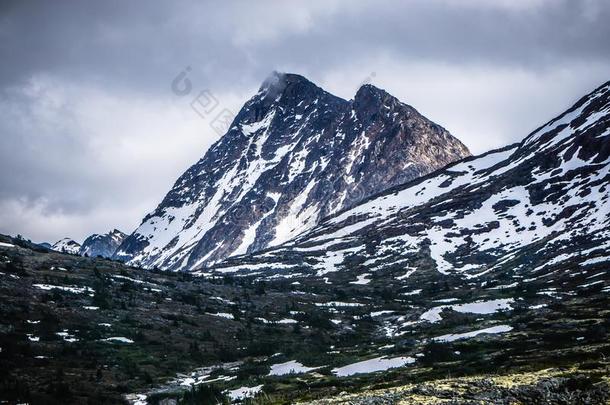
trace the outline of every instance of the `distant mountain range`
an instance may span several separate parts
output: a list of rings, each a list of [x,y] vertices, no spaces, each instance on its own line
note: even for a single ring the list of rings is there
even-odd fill
[[[190,270],[224,260],[229,257],[279,245],[316,226],[323,218],[349,207],[381,191],[419,177],[470,155],[468,149],[447,131],[384,91],[368,84],[361,87],[352,100],[347,101],[330,94],[299,75],[274,73],[263,84],[258,93],[247,102],[236,116],[227,133],[206,152],[205,156],[182,175],[157,208],[143,219],[141,224],[121,245],[114,257],[137,266],[175,270]]]
[[[69,238],[64,238],[58,241],[54,244],[50,245],[50,249],[60,252],[73,254],[77,254],[83,256],[95,257],[99,256],[107,258],[112,257],[127,235],[116,229],[115,229],[105,234],[94,234],[86,238],[82,245],[75,241]],[[44,246],[49,244],[40,244]]]

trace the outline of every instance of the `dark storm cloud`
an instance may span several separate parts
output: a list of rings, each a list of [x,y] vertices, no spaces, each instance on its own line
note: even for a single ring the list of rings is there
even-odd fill
[[[300,72],[343,97],[352,97],[358,84],[374,72],[375,82],[417,107],[462,138],[475,153],[516,140],[600,82],[609,79],[610,65],[610,3],[604,0],[496,0],[446,0],[367,2],[340,1],[284,2],[116,1],[5,1],[0,4],[0,132],[0,232],[21,233],[37,239],[55,239],[67,235],[82,239],[86,234],[119,226],[130,232],[147,210],[152,209],[180,172],[198,158],[216,138],[216,134],[189,109],[188,104],[171,92],[169,83],[185,66],[192,66],[190,77],[196,90],[210,87],[225,107],[236,110],[272,69]]]
[[[610,57],[610,24],[610,3],[604,0],[586,1],[516,1],[512,2],[458,1],[327,2],[314,2],[309,5],[288,5],[277,2],[236,2],[220,5],[216,2],[125,2],[116,0],[100,2],[3,2],[1,38],[3,50],[0,79],[5,85],[18,82],[40,72],[52,72],[66,78],[96,80],[105,85],[111,84],[165,91],[167,78],[185,63],[193,65],[204,80],[225,85],[244,85],[252,80],[260,81],[276,64],[301,66],[315,76],[348,60],[358,60],[364,55],[386,54],[401,59],[463,64],[472,63],[515,65],[530,69],[544,69],[566,60],[608,61]]]

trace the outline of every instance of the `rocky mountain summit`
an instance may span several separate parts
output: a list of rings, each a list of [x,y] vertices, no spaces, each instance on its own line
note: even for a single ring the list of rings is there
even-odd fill
[[[85,240],[80,248],[79,253],[80,255],[94,257],[101,256],[107,258],[112,257],[127,235],[119,230],[115,229],[105,234],[94,234],[90,236]]]
[[[175,270],[190,270],[219,261],[231,256],[253,252],[281,244],[314,227],[322,219],[383,190],[419,177],[469,155],[468,149],[442,127],[425,118],[412,107],[401,102],[386,92],[371,85],[363,85],[352,100],[347,101],[330,94],[299,75],[274,73],[263,84],[258,93],[247,102],[235,118],[228,132],[206,152],[205,156],[182,175],[161,203],[121,245],[115,256],[133,265]]]
[[[70,238],[63,238],[51,245],[51,249],[58,252],[73,254],[79,254],[81,246],[78,242],[75,241]]]

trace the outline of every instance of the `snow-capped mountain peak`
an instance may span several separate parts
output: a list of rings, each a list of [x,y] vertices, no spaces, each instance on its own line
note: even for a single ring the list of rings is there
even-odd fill
[[[369,85],[362,86],[352,101],[344,100],[325,91],[300,75],[275,72],[265,80],[258,93],[247,102],[236,116],[228,132],[206,152],[205,156],[181,176],[156,210],[145,217],[139,228],[125,240],[115,256],[136,265],[169,269],[192,269],[233,256],[280,244],[313,227],[323,218],[387,188],[418,177],[469,155],[468,149],[444,129],[423,117],[413,108],[401,103],[384,91]]]
[[[78,253],[84,256],[96,257],[100,256],[109,258],[113,256],[117,249],[127,236],[127,235],[117,229],[115,229],[105,234],[94,234],[85,239]]]
[[[78,254],[82,256],[86,256],[95,257],[99,256],[107,258],[112,257],[118,248],[127,236],[126,234],[117,229],[114,229],[105,234],[93,234],[86,238],[82,245],[75,241],[69,238],[63,238],[51,246],[51,249],[63,253]]]
[[[64,253],[74,254],[78,254],[81,246],[80,244],[69,238],[63,238],[53,244],[51,248],[52,250]]]

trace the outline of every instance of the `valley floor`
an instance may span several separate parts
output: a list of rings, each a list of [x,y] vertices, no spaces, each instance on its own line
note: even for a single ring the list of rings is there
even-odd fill
[[[512,272],[498,271],[492,284],[472,286],[473,281],[446,277],[440,282],[436,270],[423,268],[405,282],[397,277],[405,271],[399,268],[377,273],[365,284],[352,283],[354,274],[347,272],[328,273],[324,278],[309,277],[275,278],[217,276],[202,278],[187,274],[139,270],[105,259],[87,258],[47,251],[14,239],[0,236],[0,403],[59,404],[206,404],[221,400],[259,404],[399,404],[602,404],[607,403],[610,349],[610,278],[603,262],[583,267],[576,261],[556,264],[530,283],[512,282]]]

